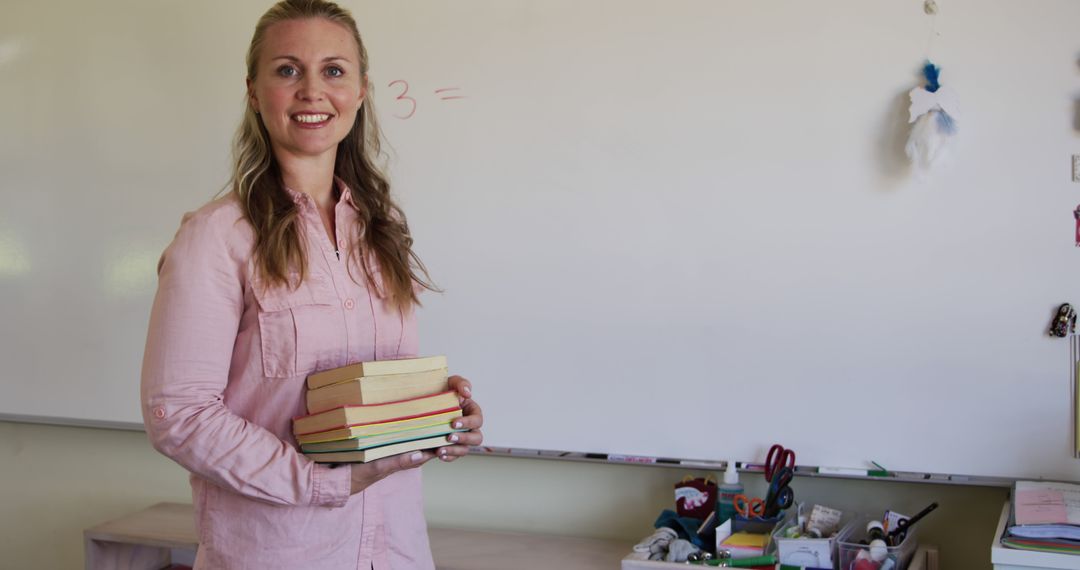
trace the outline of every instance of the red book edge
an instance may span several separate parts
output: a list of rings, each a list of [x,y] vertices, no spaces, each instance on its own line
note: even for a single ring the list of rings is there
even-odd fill
[[[312,414],[303,415],[294,417],[293,422],[294,420],[326,414],[332,411],[345,408],[369,408],[397,404],[401,402],[406,402],[438,397],[455,391],[449,390],[443,392],[401,400],[390,402],[385,402],[377,404],[355,405],[350,405],[340,406]]]
[[[443,414],[449,412],[463,410],[458,406],[435,411],[426,412],[407,416],[395,417],[373,422],[347,424],[341,425],[326,429],[310,432],[294,433],[294,436],[308,435],[352,427],[356,427],[394,422],[407,420]],[[360,407],[358,406],[345,406],[348,407]]]

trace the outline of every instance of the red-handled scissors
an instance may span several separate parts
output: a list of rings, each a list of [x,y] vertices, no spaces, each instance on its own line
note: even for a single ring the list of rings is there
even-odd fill
[[[767,481],[772,482],[781,469],[786,468],[794,470],[795,464],[795,453],[779,444],[773,444],[770,449],[767,456],[764,474]]]

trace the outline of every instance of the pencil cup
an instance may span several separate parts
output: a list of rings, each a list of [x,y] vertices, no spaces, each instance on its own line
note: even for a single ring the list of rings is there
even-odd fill
[[[869,544],[860,544],[860,541],[870,541],[865,531],[866,525],[873,519],[866,517],[860,517],[853,522],[849,533],[845,536],[840,537],[838,541],[839,566],[840,570],[848,570],[853,564],[861,551],[865,551],[869,557],[870,549]],[[895,561],[894,570],[905,570],[910,562],[918,546],[916,528],[911,528],[901,545],[886,547],[887,558]]]

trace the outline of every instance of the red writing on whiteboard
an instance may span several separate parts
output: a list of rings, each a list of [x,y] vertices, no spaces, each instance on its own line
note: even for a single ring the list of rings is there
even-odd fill
[[[435,93],[441,100],[462,99],[466,96],[458,94],[452,92],[461,90],[457,87],[451,87],[449,88],[441,88],[435,90]]]
[[[394,117],[401,119],[406,119],[410,118],[415,114],[417,106],[416,100],[410,96],[408,96],[409,84],[403,80],[397,80],[390,82],[388,86],[392,88],[396,85],[402,86],[401,93],[397,95],[396,100],[405,102],[410,105],[408,113],[404,115],[395,114]]]
[[[400,79],[389,82],[388,87],[395,89],[399,93],[394,97],[399,106],[398,112],[394,114],[394,117],[403,120],[411,118],[416,114],[418,107],[418,103],[416,99],[410,95],[410,84],[405,80]],[[463,99],[468,98],[461,91],[461,87],[442,87],[434,90],[434,95],[443,101]]]

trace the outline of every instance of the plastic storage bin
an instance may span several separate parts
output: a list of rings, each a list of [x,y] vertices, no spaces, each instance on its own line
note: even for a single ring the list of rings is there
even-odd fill
[[[749,518],[738,515],[732,518],[732,528],[733,532],[746,532],[762,534],[771,534],[777,525],[785,518],[785,513],[780,514],[770,518],[756,517]]]
[[[859,551],[869,551],[869,545],[860,544],[860,540],[867,540],[865,529],[867,523],[874,519],[863,517],[856,519],[850,532],[838,541],[839,559],[839,570],[851,570]],[[917,528],[913,527],[900,545],[887,547],[887,554],[895,563],[892,570],[902,570],[906,569],[918,547]]]
[[[770,518],[753,517],[747,518],[740,515],[737,515],[731,519],[732,528],[732,532],[744,532],[767,535],[770,538],[764,550],[765,555],[775,553],[775,544],[772,538],[772,534],[777,524],[781,522],[784,518],[784,513]],[[714,553],[723,548],[723,545],[716,541],[715,546]]]
[[[819,568],[839,568],[838,544],[854,531],[854,521],[859,517],[853,513],[845,510],[840,522],[840,529],[834,536],[817,539],[813,538],[784,538],[784,531],[797,524],[795,508],[789,510],[781,524],[777,525],[772,537],[779,563],[792,566]],[[804,505],[804,514],[808,514],[814,508],[812,504]]]

